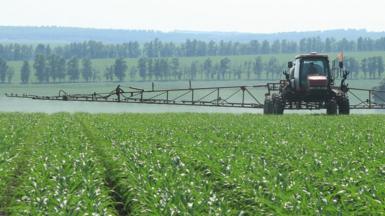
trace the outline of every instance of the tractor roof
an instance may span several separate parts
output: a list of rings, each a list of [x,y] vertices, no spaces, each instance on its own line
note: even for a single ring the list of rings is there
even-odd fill
[[[296,59],[303,58],[328,58],[328,55],[320,54],[314,52],[309,54],[304,54],[298,55],[294,58]]]

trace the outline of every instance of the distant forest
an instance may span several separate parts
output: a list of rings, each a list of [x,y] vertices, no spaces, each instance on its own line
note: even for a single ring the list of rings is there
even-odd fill
[[[49,56],[54,55],[67,59],[72,58],[88,58],[92,59],[101,58],[137,58],[141,57],[154,58],[211,56],[259,55],[264,54],[299,53],[305,53],[314,51],[319,52],[336,52],[343,51],[347,52],[364,51],[385,51],[385,37],[375,39],[359,37],[358,39],[353,40],[329,38],[323,39],[318,37],[314,38],[305,38],[298,41],[278,40],[271,42],[264,40],[263,41],[253,40],[246,42],[220,41],[219,42],[211,41],[207,42],[198,40],[187,40],[182,43],[168,42],[164,42],[158,39],[143,43],[135,41],[119,44],[108,44],[100,42],[92,41],[73,43],[62,45],[39,44],[33,45],[14,43],[0,44],[0,58],[6,60],[31,60],[39,55]]]
[[[0,41],[9,41],[0,43],[0,83],[20,82],[25,83],[37,82],[43,83],[115,81],[186,80],[204,80],[277,79],[282,75],[282,71],[287,68],[287,62],[281,62],[278,54],[294,54],[314,52],[326,53],[343,51],[352,52],[385,51],[385,34],[353,30],[340,30],[323,32],[303,33],[299,35],[319,35],[315,37],[296,38],[300,33],[251,34],[195,32],[183,33],[169,33],[146,31],[107,30],[45,27],[40,28],[26,27],[0,27]],[[346,68],[351,71],[350,78],[359,79],[381,79],[384,75],[384,64],[383,55],[360,58],[348,57],[345,61]],[[66,38],[74,41],[81,40],[91,33],[95,33],[94,37],[90,35],[86,41],[59,44],[51,43],[35,43],[35,42],[48,37]],[[125,36],[134,40],[117,43],[111,43],[97,39],[110,37],[111,41],[118,41],[118,34]],[[33,41],[33,43],[9,42],[10,41],[26,41],[23,39]],[[234,56],[245,56],[239,62]],[[180,57],[205,57],[184,59]],[[262,57],[267,54],[274,54],[274,56]],[[188,36],[195,39],[181,39]],[[105,63],[101,63],[100,59],[106,59]],[[284,35],[287,39],[280,39]],[[348,36],[342,39],[341,35]],[[356,35],[361,32],[361,36]]]
[[[24,61],[20,71],[16,71],[8,65],[5,60],[0,59],[0,83],[11,83],[16,72],[20,74],[20,82],[25,84],[30,82],[47,83],[76,82],[119,81],[154,81],[193,80],[244,80],[279,79],[283,70],[287,69],[287,64],[280,62],[277,58],[273,56],[265,60],[258,56],[249,60],[244,60],[240,62],[233,62],[231,58],[226,57],[213,59],[209,57],[202,60],[197,60],[193,57],[191,62],[181,62],[179,58],[137,58],[135,63],[129,65],[125,59],[121,58],[117,58],[113,63],[102,68],[103,71],[93,65],[93,61],[87,58],[81,59],[74,57],[67,60],[62,57],[54,55],[45,56],[40,54],[35,57],[32,65],[29,61]],[[382,79],[384,72],[384,61],[382,56],[373,56],[360,60],[350,57],[345,60],[346,68],[351,72],[350,78],[357,79],[361,78],[368,79]],[[336,61],[332,60],[332,67],[336,68]]]

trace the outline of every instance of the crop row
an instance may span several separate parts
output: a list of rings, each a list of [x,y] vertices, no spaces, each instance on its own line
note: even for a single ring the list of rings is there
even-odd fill
[[[7,177],[0,179],[1,211],[16,215],[205,215],[267,215],[274,214],[301,215],[344,214],[382,214],[385,203],[385,153],[384,116],[352,116],[340,117],[310,116],[271,116],[204,114],[123,114],[119,115],[57,114],[53,115],[33,114],[0,114],[0,123],[5,126],[0,129],[0,174]]]
[[[26,157],[31,153],[31,145],[26,142],[31,132],[40,119],[30,115],[21,115],[21,114],[9,116],[5,114],[0,114],[0,177],[0,212],[10,203],[10,197],[14,191],[17,183],[17,176],[21,174],[25,171],[24,166],[26,162]],[[25,122],[25,124],[18,124],[21,122]]]
[[[107,158],[118,160],[115,168],[119,183],[130,189],[124,193],[131,212],[141,213],[172,214],[184,213],[199,214],[222,214],[257,213],[264,214],[274,212],[278,214],[319,214],[341,212],[380,212],[384,204],[384,146],[383,119],[372,116],[367,117],[327,118],[320,116],[309,117],[313,120],[304,124],[304,117],[292,116],[281,118],[264,117],[248,115],[171,115],[118,115],[80,116],[92,129],[94,135],[106,149],[110,150]]]
[[[29,130],[29,138],[25,140],[24,149],[28,145],[32,145],[30,155],[24,155],[26,162],[22,168],[25,172],[19,173],[17,187],[12,194],[4,194],[9,201],[5,209],[9,214],[20,215],[103,215],[114,214],[113,204],[109,195],[111,190],[104,184],[104,171],[102,166],[98,162],[90,144],[83,135],[75,123],[68,115],[61,115],[49,116],[40,114],[33,116],[37,119],[43,119],[31,130]],[[19,119],[19,123],[24,122]]]

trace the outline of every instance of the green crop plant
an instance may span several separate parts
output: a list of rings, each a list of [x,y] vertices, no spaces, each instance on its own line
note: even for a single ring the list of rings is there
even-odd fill
[[[362,115],[340,116],[309,115],[265,116],[246,114],[187,114],[56,114],[52,115],[36,114],[0,114],[0,123],[5,126],[0,129],[0,172],[8,177],[0,179],[0,183],[6,188],[1,190],[1,211],[13,215],[129,215],[334,215],[339,214],[382,215],[385,204],[385,134],[384,129],[385,118],[381,115]]]

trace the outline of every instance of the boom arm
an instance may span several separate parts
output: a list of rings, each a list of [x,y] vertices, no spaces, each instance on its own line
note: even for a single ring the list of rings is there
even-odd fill
[[[28,98],[38,100],[51,100],[74,101],[101,102],[139,103],[148,104],[165,104],[180,105],[203,106],[231,107],[252,108],[263,108],[263,104],[258,99],[258,90],[267,88],[267,85],[253,85],[251,86],[237,86],[215,87],[190,88],[155,90],[146,90],[138,88],[129,87],[125,90],[120,88],[120,86],[110,92],[100,93],[95,92],[90,94],[69,94],[63,90],[60,90],[58,96],[43,96],[23,94],[24,95],[12,94],[6,94],[7,97]]]
[[[57,96],[44,96],[24,94],[21,95],[12,93],[6,95],[7,97],[22,98],[27,98],[37,100],[75,101],[94,102],[136,103],[147,104],[157,104],[180,105],[199,106],[222,107],[249,108],[264,108],[263,99],[264,95],[271,95],[273,92],[278,91],[282,83],[267,83],[267,84],[243,86],[236,86],[188,88],[153,90],[155,89],[147,90],[131,87],[123,88],[118,91],[115,89],[109,92],[99,93],[95,92],[87,94],[70,94],[61,89]],[[341,88],[346,88],[346,92],[355,103],[350,103],[350,109],[385,109],[385,98],[381,95],[385,95],[385,91],[369,89],[348,88],[343,79],[341,82]],[[297,107],[287,106],[286,109],[301,109]],[[304,104],[302,108],[316,108]],[[347,73],[344,73],[344,78],[347,77]],[[377,100],[372,100],[375,95]]]

